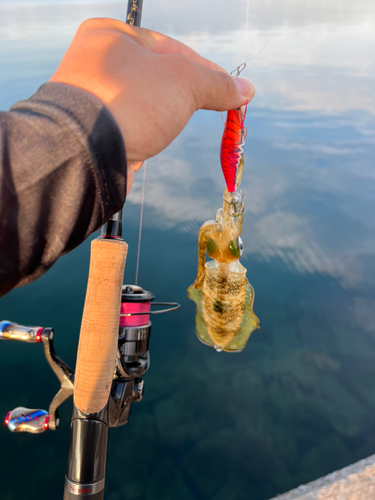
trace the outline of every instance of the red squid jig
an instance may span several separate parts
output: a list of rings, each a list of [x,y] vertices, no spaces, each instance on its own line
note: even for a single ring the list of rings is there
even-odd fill
[[[243,152],[244,141],[247,131],[244,125],[247,107],[247,104],[244,108],[242,107],[228,111],[224,130],[221,143],[220,156],[221,165],[228,191],[231,193],[236,190],[236,180],[237,172]]]

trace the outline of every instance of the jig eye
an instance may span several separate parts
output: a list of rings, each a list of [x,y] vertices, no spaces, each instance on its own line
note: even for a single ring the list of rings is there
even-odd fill
[[[235,191],[234,193],[231,193],[231,200],[232,204],[237,204],[241,202],[242,196],[240,193]]]

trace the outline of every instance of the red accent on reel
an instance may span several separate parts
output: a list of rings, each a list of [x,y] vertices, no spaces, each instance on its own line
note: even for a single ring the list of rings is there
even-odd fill
[[[9,419],[11,412],[12,411],[9,411],[6,416],[5,420],[4,421],[5,425],[8,425],[9,423]]]
[[[41,342],[42,340],[42,332],[44,328],[42,326],[38,331],[36,335],[35,340],[37,342]]]
[[[49,423],[50,415],[47,415],[45,421],[43,425],[44,427],[44,429],[48,429],[49,427]]]

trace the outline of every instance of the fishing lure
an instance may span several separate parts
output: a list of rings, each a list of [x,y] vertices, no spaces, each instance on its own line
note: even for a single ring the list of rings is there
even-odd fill
[[[227,112],[227,117],[221,143],[220,152],[220,160],[222,169],[226,183],[227,188],[230,193],[234,192],[236,188],[236,180],[238,169],[243,153],[244,140],[245,140],[247,134],[247,130],[244,125],[246,114],[247,105],[244,107],[238,108]]]

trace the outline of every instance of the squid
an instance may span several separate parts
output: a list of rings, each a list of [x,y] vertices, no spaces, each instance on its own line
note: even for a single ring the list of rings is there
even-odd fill
[[[236,352],[243,350],[252,332],[259,327],[259,320],[253,311],[254,290],[246,277],[246,270],[239,260],[243,252],[243,245],[241,237],[244,210],[243,195],[237,191],[241,182],[244,165],[243,145],[246,132],[244,125],[245,112],[242,107],[228,112],[221,145],[220,158],[226,185],[223,198],[223,206],[217,212],[216,219],[205,222],[200,229],[198,239],[198,269],[195,281],[188,289],[188,297],[196,303],[196,332],[199,339],[204,343],[213,347],[218,351]],[[211,260],[206,261],[206,253]]]

